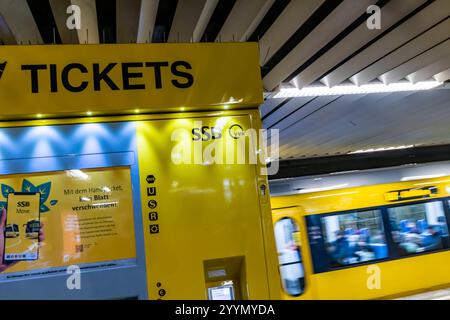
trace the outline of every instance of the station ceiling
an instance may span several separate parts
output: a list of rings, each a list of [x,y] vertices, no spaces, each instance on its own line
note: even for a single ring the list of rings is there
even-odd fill
[[[258,41],[260,46],[260,62],[264,88],[267,92],[267,98],[261,109],[265,128],[280,129],[280,155],[282,159],[297,159],[345,154],[362,149],[407,145],[425,146],[450,143],[450,90],[444,88],[420,92],[412,92],[291,98],[271,98],[270,93],[287,84],[300,88],[312,85],[331,86],[348,83],[359,85],[370,83],[416,82],[431,79],[443,82],[450,80],[450,0],[198,0],[0,0],[0,41],[4,44],[73,43],[199,42]],[[67,9],[71,4],[81,7],[81,30],[70,30],[66,27]],[[381,29],[368,29],[366,22],[370,15],[366,10],[372,3],[381,8]]]

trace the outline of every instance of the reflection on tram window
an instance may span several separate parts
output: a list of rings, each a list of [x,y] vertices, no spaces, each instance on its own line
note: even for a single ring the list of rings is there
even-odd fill
[[[290,218],[283,218],[275,223],[274,230],[275,228],[275,237],[279,260],[281,279],[282,277],[283,288],[286,293],[292,296],[300,296],[304,291],[305,287],[304,272],[300,248],[300,233],[297,224]]]
[[[410,254],[423,252],[441,249],[449,246],[449,236],[446,219],[444,213],[443,203],[439,201],[425,203],[401,206],[388,209],[389,217],[392,230],[392,236],[395,243],[398,254],[402,256]]]
[[[322,218],[323,231],[328,255],[331,267],[338,267],[368,261],[386,258],[388,255],[388,251],[384,234],[381,212],[377,210],[327,216]]]

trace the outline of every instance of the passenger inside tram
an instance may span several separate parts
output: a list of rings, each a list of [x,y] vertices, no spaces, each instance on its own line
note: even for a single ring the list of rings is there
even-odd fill
[[[387,257],[387,248],[381,218],[380,211],[374,211],[362,212],[347,214],[342,214],[324,217],[323,221],[328,255],[331,267],[336,267],[368,261],[380,259]]]
[[[403,256],[415,253],[437,250],[448,247],[448,241],[449,237],[442,202],[438,201],[390,208],[388,210],[390,218],[392,231],[392,236],[399,255]]]

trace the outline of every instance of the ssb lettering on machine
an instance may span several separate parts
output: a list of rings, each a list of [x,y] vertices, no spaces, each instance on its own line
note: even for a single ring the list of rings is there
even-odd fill
[[[159,233],[159,225],[157,224],[152,224],[154,225],[150,225],[150,234],[154,234]]]
[[[149,200],[148,203],[148,207],[151,209],[153,209],[157,207],[157,201],[155,200]]]
[[[158,213],[156,212],[150,212],[149,215],[149,219],[150,221],[154,221],[158,220]]]
[[[154,187],[147,187],[147,196],[155,196],[156,194],[156,188]]]
[[[186,89],[191,87],[194,83],[194,78],[191,72],[192,66],[189,62],[180,60],[172,62],[164,61],[142,62],[122,62],[124,63],[113,62],[106,64],[94,63],[90,64],[74,63],[70,63],[62,67],[55,64],[27,64],[21,66],[21,70],[28,73],[31,85],[31,93],[42,93],[42,83],[45,82],[49,83],[50,92],[55,93],[64,89],[72,93],[82,92],[89,88],[95,91],[110,90],[142,90],[163,89],[169,82],[171,86],[180,89]],[[120,76],[116,76],[119,72]]]

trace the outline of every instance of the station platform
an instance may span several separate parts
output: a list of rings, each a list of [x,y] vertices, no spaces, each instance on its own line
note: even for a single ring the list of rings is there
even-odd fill
[[[450,288],[446,288],[446,289],[435,290],[422,293],[408,296],[400,298],[394,299],[397,300],[450,300]]]

